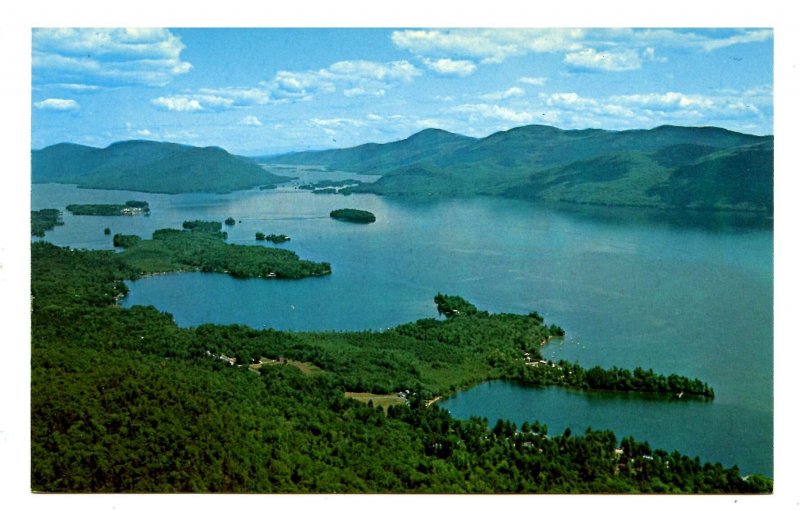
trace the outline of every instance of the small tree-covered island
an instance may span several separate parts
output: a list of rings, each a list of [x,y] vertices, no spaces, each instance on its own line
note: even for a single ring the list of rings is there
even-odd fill
[[[605,431],[551,432],[540,423],[516,425],[502,419],[492,426],[484,419],[456,420],[432,402],[435,398],[488,379],[505,378],[533,384],[662,393],[668,397],[678,392],[707,396],[707,384],[676,375],[664,376],[637,368],[632,372],[543,360],[539,348],[562,330],[537,314],[488,314],[461,297],[438,294],[434,300],[443,319],[423,319],[381,332],[285,332],[219,325],[179,328],[170,315],[149,307],[120,308],[116,304],[128,291],[123,281],[154,271],[204,270],[263,276],[262,265],[284,250],[227,245],[213,222],[187,222],[183,230],[163,229],[119,252],[64,249],[45,242],[32,243],[32,488],[39,492],[412,492],[416,493],[603,492],[770,493],[772,481],[759,475],[742,476],[736,467],[726,468]],[[384,396],[402,394],[399,403],[384,410],[362,400],[365,395]]]
[[[372,223],[376,221],[375,215],[369,211],[356,209],[344,208],[346,209],[338,209],[330,212],[330,217],[339,220],[357,223]]]
[[[150,212],[149,203],[145,201],[130,200],[132,201],[127,201],[123,204],[71,204],[66,206],[67,211],[75,215],[104,216],[121,216],[148,215]]]

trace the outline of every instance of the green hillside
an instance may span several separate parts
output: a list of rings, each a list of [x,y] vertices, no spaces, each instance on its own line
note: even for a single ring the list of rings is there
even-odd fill
[[[32,151],[32,182],[37,183],[53,182],[75,184],[85,188],[119,189],[157,193],[176,193],[207,192],[226,193],[231,191],[284,182],[289,179],[268,173],[255,163],[233,155],[218,147],[196,147],[177,144],[146,141],[126,141],[112,144],[103,150],[74,144],[59,144]]]
[[[368,174],[384,174],[390,169],[422,161],[443,162],[471,144],[475,139],[441,130],[429,128],[403,140],[384,144],[369,143],[350,148],[296,153],[274,156],[256,158],[259,162],[298,165],[323,165],[332,170],[340,170]]]
[[[595,129],[565,130],[547,126],[531,125],[496,133],[481,139],[463,137],[438,130],[425,130],[405,140],[388,144],[369,144],[347,149],[292,154],[264,159],[273,163],[326,165],[329,169],[382,174],[378,182],[359,185],[352,191],[397,196],[434,197],[482,195],[496,195],[540,201],[678,208],[772,211],[773,149],[771,136],[754,136],[713,127],[663,126],[648,130],[611,131]]]

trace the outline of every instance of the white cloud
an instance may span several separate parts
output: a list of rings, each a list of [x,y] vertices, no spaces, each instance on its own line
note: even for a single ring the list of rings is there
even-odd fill
[[[259,105],[266,104],[269,100],[270,96],[268,91],[260,88],[238,87],[226,87],[224,88],[201,88],[198,92],[202,95],[214,96],[229,101],[231,106],[240,106]]]
[[[261,121],[256,116],[252,115],[248,115],[240,120],[239,124],[249,126],[253,126],[258,127],[262,126]]]
[[[708,97],[700,95],[689,95],[677,92],[668,92],[664,93],[653,93],[612,96],[611,100],[627,104],[633,104],[641,106],[663,109],[696,108],[707,109],[714,107],[714,100]]]
[[[160,97],[150,102],[160,108],[172,111],[188,112],[209,111],[219,111],[264,104],[270,101],[269,92],[259,88],[229,87],[225,88],[202,88],[196,93],[181,94],[173,96]]]
[[[736,35],[721,39],[713,39],[705,41],[702,43],[704,50],[711,51],[721,48],[738,44],[742,44],[767,41],[773,37],[773,33],[771,29],[759,29],[761,30],[744,31]]]
[[[383,89],[378,89],[368,90],[362,87],[355,87],[348,89],[344,90],[343,93],[346,97],[365,96],[375,96],[377,97],[384,96],[386,91]]]
[[[521,97],[525,95],[525,90],[519,87],[513,86],[506,90],[492,93],[488,93],[481,96],[482,99],[489,101],[493,101],[502,100],[515,97]]]
[[[152,104],[164,110],[180,112],[194,112],[203,110],[203,107],[198,100],[184,96],[173,96],[171,97],[160,97],[150,100]]]
[[[565,108],[571,108],[571,109],[589,106],[596,106],[598,103],[594,99],[581,97],[576,93],[571,92],[567,93],[560,92],[549,94],[541,93],[539,96],[547,106]]]
[[[425,58],[423,61],[428,68],[441,75],[453,75],[461,77],[466,77],[473,73],[478,68],[471,60],[454,60],[447,58],[442,58],[435,60]]]
[[[513,110],[508,108],[497,105],[485,104],[465,104],[454,107],[453,112],[469,114],[470,122],[476,122],[482,119],[489,118],[512,122],[518,124],[524,124],[532,122],[535,117],[529,112]]]
[[[34,106],[38,109],[61,111],[66,111],[78,109],[80,105],[74,100],[70,99],[52,98],[48,98],[34,103]]]
[[[90,85],[138,85],[163,86],[170,82],[174,76],[188,72],[192,67],[190,63],[181,60],[180,55],[185,47],[179,38],[166,29],[129,29],[119,28],[111,29],[69,28],[51,29],[33,29],[32,38],[32,65],[34,82],[59,83],[66,81]]]
[[[135,131],[136,135],[149,138],[158,138],[148,129],[139,129]]]
[[[603,51],[599,52],[592,48],[588,48],[575,52],[566,54],[563,61],[570,67],[576,69],[610,71],[627,71],[641,68],[641,60],[638,54],[635,50],[624,50],[616,52]]]
[[[73,83],[63,83],[59,84],[56,84],[57,87],[77,92],[89,92],[99,90],[100,88],[99,86],[93,85]]]
[[[381,96],[398,83],[408,83],[421,74],[420,70],[407,61],[380,62],[360,60],[339,61],[326,68],[316,71],[306,71],[298,72],[281,70],[277,72],[272,81],[261,84],[269,89],[272,96],[278,100],[293,101],[309,100],[319,93],[334,93],[337,89],[337,85],[343,85],[343,94],[349,97],[370,95]]]
[[[520,56],[530,52],[541,53],[576,50],[580,48],[584,30],[578,29],[457,29],[453,30],[408,30],[394,31],[391,37],[394,44],[398,47],[420,55],[445,56],[455,55],[479,58],[484,62],[499,63],[512,56]]]
[[[345,118],[333,118],[325,119],[317,118],[313,118],[308,121],[310,125],[318,127],[335,127],[350,126],[359,127],[364,125],[363,121],[357,119]]]
[[[439,119],[433,119],[427,118],[425,119],[420,119],[415,121],[415,127],[422,129],[430,128],[445,129],[447,123]]]
[[[334,74],[336,79],[353,81],[370,80],[385,82],[401,81],[408,82],[422,73],[417,68],[407,61],[396,61],[385,63],[361,60],[355,60],[353,61],[341,61],[333,64],[327,69]]]
[[[548,78],[544,77],[522,77],[518,79],[519,82],[531,85],[540,86],[544,86]]]
[[[646,60],[653,62],[657,62],[662,63],[667,61],[668,59],[665,57],[656,56],[655,48],[651,47],[647,47],[643,52],[642,57]]]

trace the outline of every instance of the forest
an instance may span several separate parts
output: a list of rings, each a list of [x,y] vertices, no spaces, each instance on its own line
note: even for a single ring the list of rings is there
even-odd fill
[[[66,206],[67,211],[75,215],[106,216],[118,216],[144,214],[149,214],[150,211],[148,202],[144,201],[130,200],[123,204],[71,204]]]
[[[225,243],[227,232],[221,231],[222,222],[197,220],[183,222],[183,230],[166,228],[155,231],[150,240],[141,240],[134,236],[115,234],[115,245],[127,248],[118,256],[141,274],[177,271],[197,271],[227,273],[235,277],[246,278],[281,278],[292,279],[326,275],[331,272],[330,263],[302,260],[292,251],[275,248],[231,244]],[[125,245],[117,245],[117,240],[124,241]]]
[[[31,211],[31,236],[44,237],[46,231],[52,230],[55,226],[63,225],[62,213],[57,209],[52,209],[48,208],[34,211]]]
[[[368,211],[355,209],[346,208],[335,210],[330,212],[330,217],[335,219],[340,220],[358,223],[371,223],[376,221],[376,218],[374,214]]]
[[[49,492],[504,493],[546,492],[551,493],[769,493],[773,481],[758,475],[743,476],[738,469],[655,448],[631,438],[618,439],[609,431],[554,432],[539,423],[518,425],[502,420],[491,426],[485,419],[456,420],[435,405],[426,406],[425,399],[474,382],[475,377],[501,377],[524,360],[522,350],[538,358],[538,348],[551,334],[539,314],[457,314],[443,320],[424,319],[380,333],[295,333],[230,326],[177,327],[170,315],[149,307],[119,308],[116,303],[127,291],[123,280],[136,278],[141,270],[111,251],[70,250],[44,242],[32,243],[31,476],[33,490]],[[384,410],[344,397],[345,390],[394,391],[411,388],[406,404]],[[305,373],[288,364],[263,364],[256,370],[249,364],[262,357],[304,360],[320,369]],[[234,363],[219,359],[222,354],[236,359]],[[445,302],[462,302],[442,294]]]

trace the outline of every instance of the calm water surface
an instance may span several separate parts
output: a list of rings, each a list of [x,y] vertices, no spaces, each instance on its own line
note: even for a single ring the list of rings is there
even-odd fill
[[[545,348],[547,358],[565,358],[589,366],[643,367],[666,373],[674,372],[706,380],[717,390],[714,402],[642,399],[612,394],[526,388],[503,382],[488,382],[441,403],[456,417],[481,416],[545,422],[555,434],[568,427],[577,432],[589,427],[613,429],[619,438],[629,434],[654,446],[740,467],[743,472],[772,473],[773,233],[771,226],[746,215],[678,214],[621,208],[551,207],[493,198],[428,202],[401,201],[368,195],[317,195],[294,189],[299,182],[273,190],[253,190],[227,194],[159,195],[119,191],[81,190],[69,185],[33,185],[32,208],[59,207],[72,203],[150,201],[150,217],[79,217],[64,213],[65,224],[46,234],[46,241],[81,248],[111,248],[111,237],[103,235],[103,229],[149,237],[154,229],[179,226],[186,219],[221,220],[231,215],[240,222],[227,229],[230,243],[254,244],[255,231],[286,233],[293,239],[282,246],[305,258],[332,263],[332,276],[294,281],[235,279],[225,275],[187,273],[145,278],[131,283],[125,305],[151,304],[173,314],[178,324],[235,323],[292,330],[377,330],[436,314],[432,299],[437,292],[462,295],[484,310],[524,313],[535,310],[566,329],[568,337]],[[328,212],[346,206],[374,211],[378,221],[367,226],[330,220]],[[320,178],[343,179],[351,175],[291,171],[309,181]]]

